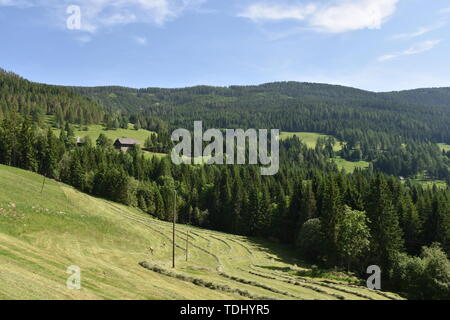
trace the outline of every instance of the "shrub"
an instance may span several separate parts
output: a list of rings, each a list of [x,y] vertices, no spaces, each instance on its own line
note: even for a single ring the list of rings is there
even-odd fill
[[[423,247],[421,257],[412,257],[402,253],[397,254],[390,275],[391,280],[389,284],[399,291],[405,296],[410,299],[419,300],[442,300],[449,299],[450,295],[450,262],[442,249],[439,245],[435,244],[430,247]]]
[[[299,235],[297,239],[297,246],[300,250],[300,254],[306,259],[313,262],[323,262],[323,258],[325,253],[324,242],[325,244],[325,237],[323,233],[320,219],[310,219],[304,223],[300,231]]]

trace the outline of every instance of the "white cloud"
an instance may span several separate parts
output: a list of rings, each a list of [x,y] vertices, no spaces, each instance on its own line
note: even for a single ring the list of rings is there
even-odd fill
[[[57,19],[60,23],[66,19],[65,9],[70,5],[78,5],[81,9],[81,31],[94,32],[103,27],[108,27],[133,23],[152,23],[158,25],[162,25],[167,22],[178,17],[187,10],[196,8],[208,0],[36,0],[32,1],[28,0],[0,0],[0,6],[14,6],[24,8],[32,6],[45,8],[61,15]]]
[[[30,1],[26,0],[0,0],[0,6],[9,6],[14,7],[25,8],[33,6],[33,5]]]
[[[83,44],[84,44],[88,43],[92,41],[92,37],[91,37],[87,35],[84,35],[77,37],[76,40]]]
[[[250,19],[254,21],[274,20],[291,19],[300,20],[304,20],[307,16],[311,14],[316,10],[316,6],[312,4],[305,6],[293,6],[274,4],[253,4],[248,7],[241,13],[238,16]]]
[[[382,25],[395,11],[398,0],[361,0],[359,1],[342,1],[338,4],[330,6],[318,12],[312,17],[311,24],[325,31],[335,33],[344,32],[362,29],[380,29]]]
[[[440,13],[447,14],[445,13],[450,13],[450,6],[449,8],[445,8],[441,10],[440,9]]]
[[[330,1],[322,5],[310,3],[309,4],[287,5],[260,3],[252,4],[237,16],[248,18],[254,21],[295,19],[301,21],[305,20],[306,24],[318,31],[332,33],[339,33],[356,30],[365,29],[379,29],[396,10],[396,6],[399,0],[350,0]]]
[[[395,39],[408,39],[417,37],[425,34],[428,33],[434,29],[431,29],[426,27],[422,27],[417,30],[417,31],[410,33],[398,34],[393,36],[392,38]]]
[[[446,22],[443,21],[438,23],[431,26],[423,27],[420,28],[416,31],[411,33],[407,33],[399,34],[393,36],[392,39],[409,39],[421,36],[428,33],[441,28],[445,26]]]
[[[387,61],[403,56],[413,55],[418,54],[432,50],[432,49],[440,43],[441,43],[441,40],[428,40],[430,41],[421,42],[414,45],[408,49],[403,51],[397,52],[394,53],[381,56],[378,59],[378,61],[383,62]]]
[[[134,36],[133,39],[136,43],[143,46],[147,45],[147,38],[145,37],[138,36]]]

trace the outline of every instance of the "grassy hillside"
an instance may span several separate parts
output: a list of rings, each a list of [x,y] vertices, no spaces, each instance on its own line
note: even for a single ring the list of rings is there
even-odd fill
[[[325,273],[315,278],[309,277],[310,269],[297,260],[293,252],[282,246],[261,240],[241,237],[179,225],[177,235],[177,270],[170,269],[171,247],[171,224],[155,220],[135,209],[85,195],[67,186],[47,179],[41,194],[43,177],[32,173],[0,165],[0,299],[256,299],[260,298],[275,299],[387,299],[398,298],[394,294],[377,292],[349,283],[347,276],[334,273]],[[82,290],[76,291],[66,289],[67,268],[75,264],[81,268]],[[189,262],[185,262],[185,238],[189,230]]]
[[[346,172],[351,173],[355,171],[355,169],[365,169],[369,167],[370,163],[366,161],[360,161],[354,162],[350,161],[340,158],[334,158],[333,160],[337,165],[340,170],[345,170]]]
[[[89,129],[87,131],[81,130],[78,126],[74,126],[75,132],[75,136],[81,137],[85,137],[87,136],[91,138],[94,143],[102,132],[104,134],[113,141],[119,138],[129,138],[137,140],[143,147],[145,140],[153,133],[150,131],[142,129],[138,130],[133,129],[133,125],[129,124],[129,129],[105,130],[104,125],[93,125],[85,126]],[[55,132],[59,137],[60,129],[55,128]]]
[[[140,142],[142,146],[147,138],[152,132],[144,129],[136,130],[134,129],[132,124],[129,124],[129,129],[105,130],[103,125],[87,125],[88,131],[82,130],[77,126],[75,126],[75,136],[84,137],[89,136],[94,143],[101,133],[105,134],[108,138],[114,141],[119,138],[131,138]],[[310,148],[315,148],[318,139],[321,138],[328,137],[327,135],[309,132],[280,132],[280,138],[281,140],[290,138],[296,136]],[[368,167],[370,163],[363,161],[357,162],[353,162],[338,158],[334,160],[340,169],[343,169],[347,172],[352,172],[357,168],[363,169]],[[146,157],[154,157],[152,156],[163,157],[168,155],[161,153],[145,152]],[[342,147],[341,143],[338,141],[334,147],[335,152],[340,151]],[[61,130],[54,128],[55,134],[59,136]],[[52,121],[50,118],[48,121]]]
[[[310,148],[315,148],[316,145],[319,138],[325,138],[329,136],[327,135],[309,132],[281,132],[280,137],[281,140],[290,138],[296,136],[304,143]],[[363,161],[354,162],[350,161],[340,158],[334,158],[333,160],[336,164],[340,170],[344,170],[349,173],[351,173],[357,169],[365,169],[369,167],[369,162]],[[340,141],[337,141],[333,149],[336,153],[342,149],[342,145]]]
[[[281,140],[290,138],[294,136],[296,136],[304,143],[310,148],[315,148],[316,145],[319,138],[324,138],[329,137],[328,135],[318,134],[320,133],[306,132],[281,132],[280,134],[280,138]],[[334,151],[339,151],[343,148],[342,147],[339,141],[337,141],[334,147]]]
[[[95,143],[100,134],[104,134],[109,139],[114,142],[117,138],[129,138],[137,140],[143,148],[145,140],[152,134],[152,132],[144,129],[135,130],[130,123],[128,129],[106,130],[103,125],[92,125],[84,126],[89,130],[81,130],[79,126],[74,126],[74,133],[76,137],[82,137],[80,138],[88,137]],[[145,152],[144,154],[148,159],[154,156],[159,157],[165,157],[166,154],[150,152]],[[55,134],[58,136],[60,135],[60,129],[53,128]],[[49,123],[51,123],[52,119],[48,119]]]
[[[443,143],[438,143],[438,147],[442,150],[445,150],[446,152],[450,151],[450,145]]]

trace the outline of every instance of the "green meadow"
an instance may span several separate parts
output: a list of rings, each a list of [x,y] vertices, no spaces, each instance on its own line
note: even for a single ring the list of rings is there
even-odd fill
[[[449,152],[450,150],[450,145],[443,143],[438,143],[438,147],[442,150],[446,151],[444,152]]]
[[[87,131],[83,130],[78,126],[74,126],[75,136],[82,137],[82,138],[88,136],[93,141],[95,141],[101,133],[105,134],[110,140],[114,141],[119,138],[131,138],[139,141],[142,146],[147,138],[152,132],[144,129],[136,130],[134,129],[132,124],[130,124],[128,129],[107,130],[101,125],[91,125],[87,126]],[[327,135],[309,132],[281,132],[280,137],[281,140],[287,139],[296,136],[310,148],[315,148],[318,139],[321,138],[330,137]],[[354,162],[339,158],[336,158],[332,160],[335,161],[339,169],[343,169],[347,172],[353,172],[356,168],[363,169],[368,167],[369,163],[364,161]],[[164,157],[168,154],[161,153],[145,152],[144,155],[148,158],[155,157]],[[337,152],[341,150],[342,146],[340,141],[336,141],[336,145],[334,147],[334,151]],[[54,128],[55,133],[59,136],[60,129]]]
[[[280,139],[283,140],[288,139],[294,136],[296,136],[304,143],[310,148],[315,148],[318,139],[321,138],[325,138],[329,137],[329,135],[319,134],[320,133],[304,132],[281,132],[280,135]],[[340,142],[336,140],[336,143],[334,147],[334,151],[339,151],[343,148],[342,147]]]
[[[340,170],[344,170],[348,173],[352,173],[356,169],[366,169],[369,167],[370,163],[365,161],[352,162],[338,157],[339,158],[334,158],[333,160],[336,164]]]
[[[92,125],[86,126],[88,130],[83,130],[78,126],[74,124],[74,130],[75,136],[83,138],[87,136],[94,142],[95,142],[101,133],[105,134],[110,140],[114,141],[119,138],[129,138],[137,140],[143,147],[145,141],[153,132],[144,129],[136,130],[134,129],[132,124],[129,124],[129,128],[127,129],[106,130],[103,125]],[[60,129],[54,128],[55,132],[59,137]]]
[[[281,140],[290,138],[296,135],[304,143],[310,148],[315,148],[318,138],[325,138],[330,136],[317,133],[305,132],[281,132],[280,137]],[[369,162],[363,161],[355,162],[349,161],[338,157],[333,159],[336,164],[340,170],[344,170],[349,173],[353,172],[356,169],[365,169],[369,167]],[[342,142],[336,140],[336,143],[334,147],[334,151],[337,152],[342,149]]]

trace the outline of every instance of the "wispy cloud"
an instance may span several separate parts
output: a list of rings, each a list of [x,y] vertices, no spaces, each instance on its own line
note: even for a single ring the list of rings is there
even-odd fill
[[[0,0],[0,6],[9,6],[14,7],[25,8],[32,7],[33,5],[33,3],[31,1],[27,0]]]
[[[146,37],[138,36],[134,36],[132,39],[138,44],[143,46],[147,45],[147,41],[148,42]]]
[[[238,16],[250,19],[256,22],[260,22],[270,20],[281,20],[285,19],[304,20],[308,16],[315,12],[317,8],[315,4],[310,4],[305,6],[301,5],[294,6],[290,5],[270,4],[253,4],[248,7],[242,12],[238,14]]]
[[[440,43],[443,41],[441,40],[428,40],[430,41],[426,41],[418,43],[406,50],[397,52],[394,53],[381,56],[378,59],[378,61],[383,62],[391,60],[398,58],[402,56],[406,56],[418,54],[432,50],[435,47]]]
[[[260,3],[255,3],[249,6],[237,15],[249,19],[256,22],[288,20],[287,19],[302,21],[317,31],[332,33],[339,33],[363,29],[379,29],[396,10],[396,6],[399,0],[346,0],[338,2],[333,1],[323,4],[316,4],[312,3],[306,4],[289,5]]]
[[[178,17],[187,10],[201,6],[206,0],[32,0],[0,0],[0,6],[13,6],[21,8],[36,7],[40,7],[58,12],[61,14],[60,20],[66,19],[65,10],[69,5],[78,5],[81,9],[82,20],[81,31],[94,32],[103,27],[108,27],[133,23],[152,23],[158,25],[162,25],[169,21]]]
[[[92,41],[92,37],[88,35],[84,35],[77,37],[76,40],[82,43],[83,44],[84,44],[88,43]]]
[[[440,13],[447,14],[445,13],[450,13],[450,6],[449,8],[445,8],[441,10],[440,9]]]
[[[421,36],[433,31],[441,28],[444,27],[447,23],[446,21],[442,21],[440,22],[430,26],[422,27],[417,30],[413,32],[409,33],[398,34],[393,36],[392,39],[409,39]]]

